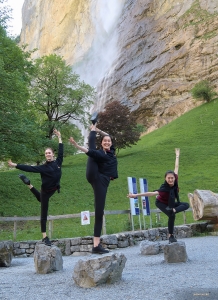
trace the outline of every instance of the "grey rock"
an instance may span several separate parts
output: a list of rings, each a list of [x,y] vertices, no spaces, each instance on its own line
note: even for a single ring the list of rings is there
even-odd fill
[[[118,242],[118,248],[124,248],[129,246],[129,242],[128,239],[126,240],[121,241],[123,240],[119,241]]]
[[[103,235],[101,238],[102,243],[109,245],[117,245],[118,241],[117,240],[117,236],[115,235]]]
[[[119,253],[117,254],[112,254],[104,255],[100,257],[96,257],[91,259],[79,260],[75,266],[73,276],[74,282],[79,286],[84,288],[88,288],[97,286],[101,284],[107,283],[111,284],[116,282],[121,279],[123,270],[125,266],[126,260],[125,254]]]
[[[0,242],[0,267],[9,267],[11,266],[11,262],[13,257],[13,242],[11,241],[2,241],[4,242]]]
[[[165,262],[170,263],[174,263],[187,262],[188,258],[186,251],[186,246],[184,242],[176,242],[174,243],[173,243],[165,245],[164,249],[164,256]]]
[[[143,255],[155,255],[159,254],[160,251],[159,244],[158,242],[146,241],[142,241],[140,244],[140,253]]]
[[[36,244],[34,255],[34,263],[35,265],[36,273],[43,274],[52,273],[50,272],[56,271],[63,270],[63,262],[61,250],[56,246],[47,246],[43,244]]]

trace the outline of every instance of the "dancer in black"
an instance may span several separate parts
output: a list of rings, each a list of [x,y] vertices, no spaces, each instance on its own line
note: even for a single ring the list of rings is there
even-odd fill
[[[55,129],[54,134],[58,137],[59,141],[59,145],[58,156],[56,160],[54,160],[54,153],[52,149],[48,147],[45,151],[45,155],[46,161],[43,165],[36,166],[32,166],[14,163],[10,159],[7,164],[11,167],[15,167],[18,169],[28,172],[40,173],[42,182],[41,186],[41,190],[40,192],[31,184],[29,179],[25,175],[21,174],[19,176],[22,181],[28,186],[30,190],[37,199],[41,204],[41,230],[43,238],[42,240],[46,245],[51,246],[51,243],[46,233],[46,226],[48,210],[49,200],[52,195],[57,191],[60,192],[60,188],[61,168],[63,160],[63,146],[61,137],[61,133]]]
[[[175,214],[188,209],[189,208],[189,204],[185,202],[180,202],[179,195],[178,180],[179,158],[180,153],[180,149],[175,149],[176,157],[175,163],[175,167],[174,171],[169,170],[165,174],[165,181],[158,190],[152,192],[148,192],[136,194],[129,193],[126,197],[133,198],[140,196],[145,196],[149,197],[152,196],[156,196],[156,200],[155,204],[160,210],[168,216],[168,223],[169,241],[170,243],[177,242],[177,241],[173,234],[174,230]]]
[[[94,237],[94,245],[92,249],[92,253],[96,253],[101,254],[110,252],[106,249],[104,249],[100,243],[100,237],[102,228],[104,211],[107,190],[110,182],[110,180],[116,179],[118,177],[117,166],[117,160],[115,154],[115,150],[112,144],[111,137],[106,133],[96,128],[96,124],[92,124],[89,136],[89,149],[78,145],[71,136],[69,140],[76,148],[82,151],[88,155],[87,168],[86,173],[86,177],[88,181],[92,186],[94,192],[95,202],[95,214]],[[96,133],[99,133],[102,137],[101,145],[102,149],[96,151]]]

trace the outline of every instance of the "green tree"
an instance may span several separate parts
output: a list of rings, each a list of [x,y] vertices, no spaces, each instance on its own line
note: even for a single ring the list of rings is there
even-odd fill
[[[140,131],[138,128],[136,121],[136,117],[131,114],[130,110],[127,106],[123,105],[118,101],[114,101],[107,104],[105,108],[104,112],[100,112],[98,118],[98,127],[102,130],[108,133],[112,136],[114,145],[118,151],[123,148],[130,147],[135,144],[139,139],[140,135]]]
[[[95,94],[94,89],[89,85],[80,80],[79,75],[73,73],[71,68],[59,55],[52,54],[35,60],[35,70],[30,91],[31,96],[30,98],[34,108],[40,116],[42,122],[46,129],[47,137],[52,138],[52,132],[55,127],[60,128],[64,124],[69,124],[70,121],[75,120],[83,124],[86,124],[88,110],[94,98]]]
[[[5,29],[9,28],[8,27],[8,23],[11,19],[12,18],[11,15],[12,9],[7,5],[7,1],[3,0],[0,0],[0,26],[4,28]]]
[[[26,52],[17,45],[15,41],[8,36],[4,27],[0,26],[0,159],[3,160],[9,157],[15,159],[24,157],[27,161],[33,154],[33,157],[37,156],[37,152],[34,148],[37,141],[40,145],[43,144],[43,139],[37,126],[35,117],[31,111],[29,110],[28,103],[29,96],[28,87],[30,83],[30,75],[33,71],[33,67],[30,58],[31,53]]]
[[[205,100],[206,102],[210,102],[213,98],[213,97],[217,95],[217,94],[214,90],[212,86],[208,81],[204,80],[199,82],[191,89],[191,94],[193,98],[198,99]]]

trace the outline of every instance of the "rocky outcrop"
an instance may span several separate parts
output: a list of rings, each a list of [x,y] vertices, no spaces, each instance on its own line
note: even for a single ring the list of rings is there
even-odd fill
[[[34,256],[34,261],[36,273],[41,274],[46,274],[55,271],[63,270],[63,261],[61,251],[58,247],[54,246],[47,246],[43,244],[39,243],[37,243],[35,247]]]
[[[13,257],[13,242],[11,241],[3,241],[1,242],[0,243],[0,267],[9,267],[11,266],[11,262]]]
[[[102,95],[100,102],[118,99],[129,106],[136,114],[139,122],[154,128],[165,124],[189,110],[195,106],[190,94],[190,90],[200,79],[207,79],[216,84],[218,57],[217,59],[218,23],[217,17],[218,3],[214,1],[199,0],[175,1],[162,0],[158,1],[150,0],[138,0],[136,1],[127,1],[119,25],[120,32],[118,49],[120,53],[115,65],[113,72],[106,76],[98,88]]]
[[[188,258],[186,250],[186,246],[184,242],[174,242],[176,243],[169,244],[164,246],[164,259],[166,263],[174,263],[187,262]]]
[[[118,100],[129,106],[136,115],[139,122],[152,130],[167,123],[196,106],[200,102],[194,102],[190,94],[190,89],[200,80],[207,79],[217,87],[216,79],[218,70],[218,59],[217,55],[218,45],[218,2],[214,0],[133,0],[110,1],[110,4],[118,3],[122,14],[117,14],[110,26],[106,28],[106,21],[111,14],[108,10],[102,18],[100,0],[72,1],[59,1],[55,0],[51,2],[31,0],[26,0],[23,9],[23,25],[21,37],[21,43],[29,43],[29,49],[38,48],[35,56],[54,52],[63,56],[74,68],[88,83],[97,86],[98,96],[95,105],[95,109],[102,109],[107,101]]]
[[[124,254],[120,253],[116,254],[109,254],[102,257],[97,256],[93,258],[84,260],[79,260],[75,266],[73,274],[73,278],[75,283],[79,286],[85,288],[89,288],[97,286],[101,284],[106,284],[104,283],[112,284],[120,280],[122,276],[123,269],[127,260]]]

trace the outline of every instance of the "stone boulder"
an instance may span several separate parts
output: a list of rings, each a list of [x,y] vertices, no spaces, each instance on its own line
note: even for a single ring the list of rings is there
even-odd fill
[[[47,246],[43,244],[36,244],[35,250],[34,253],[34,261],[35,265],[36,273],[43,274],[52,273],[50,272],[56,271],[63,270],[63,262],[61,250],[56,246]]]
[[[159,254],[160,250],[159,244],[158,242],[146,241],[142,241],[140,244],[140,253],[143,255],[154,255]]]
[[[122,276],[123,269],[127,260],[124,254],[121,253],[117,254],[110,254],[104,255],[100,257],[96,257],[89,259],[83,260],[79,260],[74,269],[73,278],[75,283],[79,286],[84,288],[88,288],[97,286],[101,284],[107,283],[111,284],[116,282],[120,280]]]
[[[174,263],[187,262],[188,258],[186,251],[186,247],[185,243],[180,241],[181,242],[177,242],[165,245],[163,251],[164,249],[164,256],[165,262],[170,263]]]
[[[2,241],[4,242],[0,242],[0,267],[8,267],[12,264],[11,263],[13,256],[13,242],[11,241]]]

